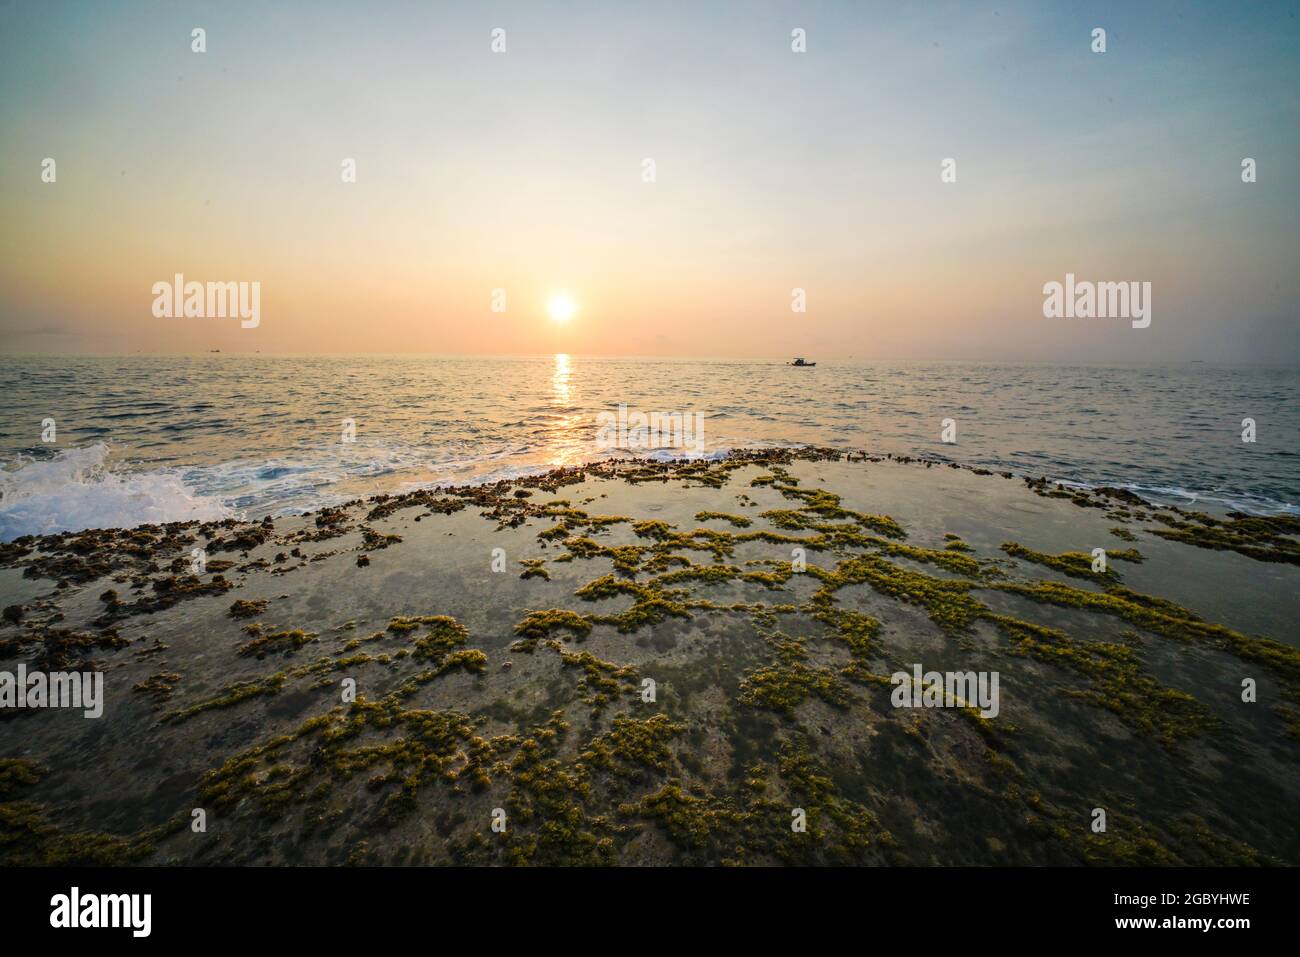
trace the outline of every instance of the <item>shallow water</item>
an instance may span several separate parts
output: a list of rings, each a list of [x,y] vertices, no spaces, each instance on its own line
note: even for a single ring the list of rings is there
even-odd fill
[[[207,355],[186,357],[61,358],[11,357],[0,360],[0,384],[10,401],[0,421],[0,536],[221,515],[288,514],[359,495],[414,484],[473,481],[589,461],[613,453],[597,444],[597,414],[629,406],[629,410],[704,414],[704,454],[740,447],[808,444],[937,457],[1059,480],[1128,486],[1154,499],[1215,511],[1296,512],[1300,507],[1300,369],[1201,365],[1125,366],[915,362],[818,361],[816,369],[792,369],[779,362],[594,358],[561,355],[523,358]],[[956,445],[941,442],[941,422],[951,417],[956,425]],[[628,450],[653,454],[656,444],[633,434]],[[1258,424],[1255,444],[1240,441],[1245,416]],[[42,442],[42,421],[54,418],[57,442]],[[355,443],[340,442],[344,419],[355,420]]]

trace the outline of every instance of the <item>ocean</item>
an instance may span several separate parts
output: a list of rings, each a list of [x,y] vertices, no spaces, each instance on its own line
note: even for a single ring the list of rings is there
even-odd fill
[[[7,357],[0,360],[0,387],[9,398],[0,425],[0,537],[177,520],[292,514],[378,492],[438,484],[468,484],[571,466],[616,454],[722,456],[730,449],[810,445],[927,457],[1071,483],[1122,486],[1157,501],[1219,513],[1234,510],[1263,514],[1300,513],[1300,369],[1199,364],[1101,365],[895,361],[819,361],[816,368],[796,369],[777,361],[606,358],[562,355],[510,358],[426,356],[278,356],[213,354],[181,357]],[[704,416],[702,442],[685,451],[632,436],[624,453],[599,442],[598,415],[640,411]],[[1255,423],[1255,442],[1241,440],[1246,418]],[[941,440],[946,418],[956,442]]]

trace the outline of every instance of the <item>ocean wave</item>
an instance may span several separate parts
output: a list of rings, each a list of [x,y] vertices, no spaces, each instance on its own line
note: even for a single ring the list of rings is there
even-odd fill
[[[1212,508],[1255,515],[1300,515],[1300,506],[1263,497],[1223,491],[1197,491],[1179,486],[1147,484],[1132,482],[1087,482],[1059,479],[1053,482],[1069,488],[1090,490],[1107,485],[1129,491],[1158,505],[1167,504],[1202,510],[1208,506]]]
[[[677,448],[661,448],[648,451],[641,454],[634,453],[634,457],[657,462],[664,462],[681,460],[700,461],[719,461],[726,458],[730,451],[729,449],[717,449],[699,452]]]
[[[0,540],[9,541],[17,537],[96,528],[126,527],[173,521],[222,519],[231,513],[219,500],[195,494],[174,471],[119,471],[108,468],[109,446],[103,442],[61,451],[46,460],[23,456],[0,472]]]

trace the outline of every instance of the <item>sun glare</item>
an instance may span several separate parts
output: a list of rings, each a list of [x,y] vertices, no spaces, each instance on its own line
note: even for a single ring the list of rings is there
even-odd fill
[[[567,322],[574,316],[577,310],[577,305],[571,296],[564,294],[552,295],[547,304],[547,312],[551,319],[557,322]]]

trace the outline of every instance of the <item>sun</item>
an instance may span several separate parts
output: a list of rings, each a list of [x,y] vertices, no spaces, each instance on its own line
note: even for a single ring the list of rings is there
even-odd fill
[[[564,323],[569,321],[577,312],[577,304],[569,294],[560,293],[551,296],[547,303],[547,313],[553,321]]]

